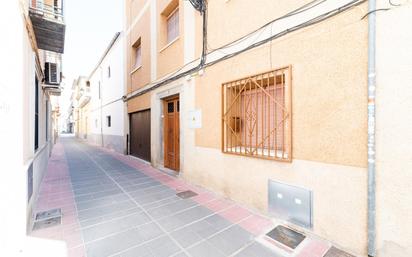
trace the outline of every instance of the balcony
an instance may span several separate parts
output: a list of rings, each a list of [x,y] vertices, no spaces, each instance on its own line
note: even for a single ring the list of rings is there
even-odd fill
[[[78,107],[81,108],[83,107],[90,101],[91,97],[90,87],[84,87],[86,88],[81,88],[79,91],[78,98],[77,96],[78,103]]]
[[[37,43],[38,48],[44,50],[59,53],[64,53],[65,29],[65,25],[62,6],[62,1],[54,1],[54,5],[49,5],[48,3],[53,1],[41,0],[31,0],[30,2],[29,15],[33,28]]]

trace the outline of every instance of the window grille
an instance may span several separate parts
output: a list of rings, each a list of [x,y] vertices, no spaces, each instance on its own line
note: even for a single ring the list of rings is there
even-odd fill
[[[284,161],[292,161],[292,140],[291,135],[292,131],[291,116],[291,66],[225,83],[222,86],[222,151],[225,153]]]

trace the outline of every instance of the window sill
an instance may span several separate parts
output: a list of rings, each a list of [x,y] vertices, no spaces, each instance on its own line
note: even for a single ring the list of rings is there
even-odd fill
[[[133,69],[130,73],[130,75],[134,74],[135,72],[139,70],[142,66],[142,65],[139,66]]]
[[[279,161],[292,162],[289,158],[288,153],[280,150],[270,150],[259,148],[255,149],[257,148],[239,147],[229,147],[224,151],[222,152],[229,154],[239,155],[241,156],[258,158],[265,159],[269,159]],[[254,152],[256,154],[250,154],[250,152]]]
[[[161,49],[160,49],[159,53],[163,52],[164,50],[168,48],[172,45],[177,41],[179,40],[179,36],[177,37],[170,42]]]

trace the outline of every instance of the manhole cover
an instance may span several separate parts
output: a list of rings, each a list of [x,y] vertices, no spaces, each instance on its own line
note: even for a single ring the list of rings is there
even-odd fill
[[[289,247],[289,248],[294,249],[305,239],[305,236],[302,234],[292,230],[286,227],[280,225],[275,228],[266,234],[266,236]]]
[[[55,209],[53,209],[37,213],[35,219],[37,221],[48,219],[54,217],[58,217],[62,215],[61,213],[61,209],[59,208]]]
[[[183,191],[176,194],[179,197],[183,199],[191,198],[192,197],[197,196],[198,194],[190,190],[186,190],[188,191]]]
[[[61,223],[61,216],[57,216],[59,217],[54,217],[42,220],[36,221],[35,221],[33,226],[33,230],[36,230],[50,227],[58,225],[62,224]]]
[[[332,246],[327,252],[324,256],[325,257],[356,257],[352,255],[337,248]]]

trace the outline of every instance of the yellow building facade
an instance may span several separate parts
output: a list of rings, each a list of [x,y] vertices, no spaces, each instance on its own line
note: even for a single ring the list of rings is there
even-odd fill
[[[193,183],[212,190],[303,231],[316,234],[331,241],[358,256],[367,256],[367,196],[367,107],[368,19],[361,19],[368,11],[367,3],[360,1],[328,1],[321,3],[302,1],[248,1],[244,0],[208,1],[205,34],[202,14],[194,9],[189,1],[145,0],[126,0],[125,59],[127,90],[125,99],[129,116],[129,154],[150,162],[153,166],[176,174]],[[279,216],[272,186],[280,184],[301,189],[309,195],[307,223],[303,224],[287,218],[298,214],[299,210],[283,209],[288,214]],[[200,68],[203,45],[207,48],[206,60]],[[378,256],[389,256],[379,250],[383,242],[378,242]],[[150,140],[143,140],[140,135],[149,135]],[[297,204],[299,200],[288,189]]]

